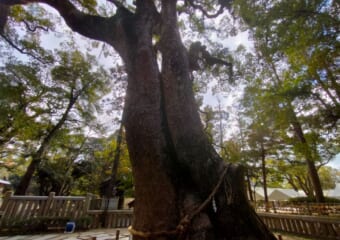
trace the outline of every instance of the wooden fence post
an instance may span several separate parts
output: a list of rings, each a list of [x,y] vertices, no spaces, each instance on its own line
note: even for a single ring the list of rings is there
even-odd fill
[[[7,191],[4,195],[2,204],[0,208],[0,212],[5,210],[10,198],[13,196],[13,191]]]
[[[116,230],[116,240],[119,240],[120,230]]]
[[[308,215],[312,215],[312,211],[311,211],[309,202],[306,202]]]
[[[91,201],[92,197],[92,194],[91,193],[87,193],[85,201],[84,210],[84,214],[87,214],[87,211],[90,210]]]
[[[55,192],[50,192],[45,204],[44,208],[42,212],[42,217],[45,216],[49,215],[47,214],[51,209],[51,205],[52,207],[55,195]]]
[[[275,203],[276,202],[272,201],[272,205],[274,213],[277,213]]]

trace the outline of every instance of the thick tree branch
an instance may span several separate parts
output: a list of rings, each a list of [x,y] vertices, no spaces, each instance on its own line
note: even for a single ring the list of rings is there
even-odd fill
[[[72,30],[92,39],[106,42],[110,42],[110,40],[114,38],[114,30],[113,26],[116,22],[114,17],[110,18],[105,18],[103,17],[86,14],[78,10],[71,2],[66,0],[62,1],[44,0],[44,2],[53,7],[57,10],[64,19],[67,24]]]
[[[3,34],[5,25],[6,25],[8,17],[9,11],[9,6],[5,5],[4,5],[0,3],[0,33]]]
[[[206,65],[210,66],[217,65],[224,65],[228,67],[230,76],[232,76],[233,75],[232,70],[232,63],[226,61],[216,57],[212,56],[206,49],[206,47],[199,42],[195,42],[193,43],[192,43],[189,49],[189,52],[188,57],[189,55],[190,69],[192,70],[196,70],[200,69],[199,62],[200,60],[203,61]]]
[[[59,13],[64,19],[68,26],[74,31],[89,38],[96,40],[107,42],[112,44],[112,39],[115,39],[116,36],[115,31],[115,26],[117,22],[115,16],[108,18],[87,14],[82,12],[75,7],[70,1],[66,0],[60,0],[56,1],[52,0],[0,0],[0,5],[11,6],[20,4],[39,3],[43,3],[47,4],[56,9]]]
[[[125,8],[123,4],[117,0],[107,0],[112,3],[118,8],[124,7]]]
[[[218,0],[219,8],[215,13],[209,13],[202,5],[195,3],[195,0],[187,0],[184,2],[189,5],[195,9],[196,9],[202,12],[203,15],[208,18],[214,18],[218,16],[223,13],[224,9],[225,8],[231,9],[231,2],[233,1],[227,0]]]
[[[161,16],[156,7],[154,1],[145,0],[139,1],[141,0],[137,1],[136,0],[137,12],[142,11],[149,12],[151,17],[153,18],[154,25],[153,28],[153,33],[156,34],[160,34],[160,30],[162,22]]]

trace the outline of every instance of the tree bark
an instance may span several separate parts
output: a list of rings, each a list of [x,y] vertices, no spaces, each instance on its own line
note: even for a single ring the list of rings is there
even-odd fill
[[[254,202],[255,198],[254,200],[255,191],[253,194],[252,188],[251,181],[249,173],[249,170],[247,169],[246,177],[247,181],[247,187],[249,199],[252,202]]]
[[[265,207],[266,211],[269,211],[268,206],[268,202],[269,202],[268,198],[267,187],[267,180],[266,163],[265,161],[266,153],[262,139],[260,144],[261,144],[260,150],[261,152],[261,165],[262,175],[263,185],[264,195]]]

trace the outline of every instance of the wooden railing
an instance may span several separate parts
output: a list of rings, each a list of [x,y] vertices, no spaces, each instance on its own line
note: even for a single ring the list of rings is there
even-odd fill
[[[14,195],[9,191],[5,196],[2,204],[0,208],[0,230],[6,229],[11,230],[18,228],[27,226],[29,231],[29,224],[42,225],[46,225],[45,229],[49,229],[64,228],[66,221],[72,220],[77,222],[77,226],[83,228],[121,228],[126,227],[132,224],[132,211],[126,210],[110,210],[109,202],[101,199],[96,199],[89,195],[85,197],[65,196],[57,196],[53,193],[50,193],[49,196],[18,196]],[[114,203],[116,200],[110,202]]]
[[[310,216],[292,215],[282,214],[262,213],[258,213],[258,214],[271,231],[280,231],[300,235],[311,237],[319,239],[332,239],[336,240],[340,239],[340,218],[325,217],[317,216]]]
[[[129,210],[115,210],[95,209],[91,208],[91,196],[83,197],[66,197],[56,196],[52,193],[48,196],[14,196],[11,194],[7,194],[0,208],[0,229],[9,228],[14,221],[19,222],[23,222],[44,217],[51,220],[60,218],[64,221],[49,221],[50,226],[55,226],[64,227],[66,219],[79,221],[85,218],[89,220],[86,227],[91,229],[100,228],[124,228],[132,225],[133,211]],[[258,214],[267,226],[274,231],[280,231],[322,239],[340,239],[340,217],[309,216],[267,213],[260,212]]]
[[[74,197],[56,196],[53,192],[48,196],[16,196],[9,192],[5,196],[5,197],[0,209],[0,226],[5,226],[9,225],[13,223],[13,221],[19,222],[23,222],[34,218],[61,218],[78,219],[84,217],[87,213],[88,206],[89,202],[89,198],[85,197]]]
[[[309,215],[317,215],[340,216],[340,203],[307,203],[309,202],[301,203],[294,203],[282,201],[279,202],[275,201],[271,201],[266,204],[264,202],[260,203],[253,204],[257,212],[264,212],[284,214],[288,214]]]
[[[90,228],[102,228],[100,227],[109,228],[125,228],[131,225],[132,223],[133,215],[133,211],[131,210],[109,210],[105,212],[106,211],[98,210],[90,210],[86,213],[90,216],[91,220]]]

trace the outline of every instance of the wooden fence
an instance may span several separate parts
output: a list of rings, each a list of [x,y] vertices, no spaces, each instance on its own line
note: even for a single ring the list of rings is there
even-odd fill
[[[16,196],[9,192],[5,196],[0,209],[0,226],[5,226],[10,224],[14,221],[18,222],[22,222],[35,218],[61,218],[78,219],[83,217],[86,215],[86,211],[88,207],[89,201],[88,203],[89,198],[85,197],[72,197],[56,196],[53,192],[48,196]]]
[[[132,210],[109,210],[105,212],[102,210],[89,210],[87,213],[91,220],[90,228],[102,228],[100,227],[109,228],[125,228],[131,225],[132,224],[133,212]]]
[[[63,228],[66,220],[75,220],[78,227],[80,220],[88,219],[86,227],[91,229],[98,228],[124,228],[132,225],[133,213],[131,210],[112,210],[94,209],[91,207],[91,196],[83,197],[66,197],[56,196],[52,193],[48,196],[14,196],[11,194],[7,194],[0,208],[0,229],[2,230],[11,227],[12,222],[20,222],[21,224],[32,219],[48,218],[49,226]],[[274,231],[279,231],[311,237],[319,239],[323,239],[340,240],[340,217],[311,216],[265,213],[257,213],[269,228]],[[53,219],[59,219],[63,220],[59,222],[53,222]]]
[[[265,204],[264,202],[253,204],[253,205],[257,212],[264,212],[284,214],[310,215],[321,215],[336,216],[340,217],[340,203],[307,203],[309,202],[301,203],[293,203],[285,201],[272,201]]]
[[[48,229],[59,228],[64,228],[66,221],[76,221],[78,227],[87,228],[101,228],[99,227],[110,228],[126,227],[132,224],[132,212],[124,210],[107,210],[102,206],[106,204],[100,199],[100,203],[98,206],[98,199],[94,199],[89,195],[85,197],[65,196],[55,196],[55,193],[50,193],[49,196],[18,196],[14,195],[9,191],[5,196],[2,204],[0,208],[0,229],[13,229],[27,225],[28,229],[32,224],[41,225],[47,225],[44,227]]]
[[[280,231],[310,237],[317,239],[332,239],[336,240],[340,239],[340,218],[325,217],[319,216],[312,216],[292,215],[282,214],[262,213],[258,213],[258,214],[271,231]]]

